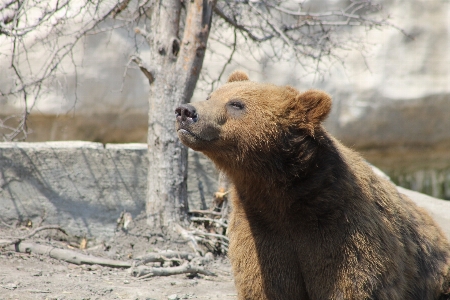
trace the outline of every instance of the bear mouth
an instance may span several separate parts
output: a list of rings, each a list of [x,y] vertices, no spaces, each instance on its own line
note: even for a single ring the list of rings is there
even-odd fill
[[[211,140],[204,139],[190,131],[184,128],[181,128],[177,130],[177,132],[180,137],[188,135],[188,136],[192,137],[197,140],[205,142],[210,142]]]
[[[183,128],[181,128],[177,130],[178,134],[187,134],[195,138],[197,138],[197,136],[195,134],[188,130]]]

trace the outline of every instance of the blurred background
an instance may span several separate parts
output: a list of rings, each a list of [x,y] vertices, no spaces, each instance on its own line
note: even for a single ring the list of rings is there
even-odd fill
[[[204,100],[209,92],[225,82],[228,74],[237,68],[248,72],[252,80],[293,86],[301,90],[316,88],[324,90],[333,97],[333,110],[325,127],[346,145],[362,153],[367,160],[385,172],[399,185],[450,201],[450,2],[443,0],[394,0],[382,2],[382,9],[373,13],[382,16],[383,24],[371,23],[364,26],[348,26],[330,36],[332,50],[322,58],[309,51],[304,57],[274,43],[252,42],[248,35],[237,32],[216,10],[201,74],[192,101]],[[44,141],[79,140],[107,143],[143,143],[147,142],[149,82],[136,63],[136,57],[148,59],[150,49],[142,34],[145,22],[135,16],[129,7],[143,5],[140,1],[128,1],[129,11],[122,12],[122,18],[97,18],[95,26],[85,31],[84,15],[68,18],[62,29],[52,30],[65,18],[50,17],[50,26],[23,33],[5,30],[13,19],[9,17],[17,1],[3,1],[1,6],[0,43],[0,131],[4,140]],[[289,1],[302,6],[302,11],[310,12],[304,18],[315,18],[314,12],[335,12],[352,5],[354,1]],[[240,1],[251,6],[247,14],[246,10],[233,11],[234,21],[250,24],[259,20],[249,12],[262,1]],[[218,7],[227,13],[232,1],[218,1]],[[39,81],[38,89],[30,86]],[[24,110],[27,122],[23,128]],[[83,11],[73,7],[67,11]],[[43,11],[35,11],[34,16],[38,16]],[[13,44],[10,39],[16,33]],[[69,49],[65,53],[58,49]]]

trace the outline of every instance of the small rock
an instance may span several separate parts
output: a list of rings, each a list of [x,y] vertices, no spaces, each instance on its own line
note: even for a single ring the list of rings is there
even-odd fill
[[[180,300],[180,299],[177,294],[173,294],[168,296],[168,300]]]
[[[4,284],[3,288],[11,290],[14,290],[19,286],[15,283],[9,283],[5,285]],[[178,299],[177,297],[176,299]]]
[[[209,252],[207,252],[204,257],[204,260],[207,262],[213,261],[214,260],[214,256],[213,253]]]

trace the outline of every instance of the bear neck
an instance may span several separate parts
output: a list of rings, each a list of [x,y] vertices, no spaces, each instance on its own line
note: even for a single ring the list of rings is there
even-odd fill
[[[274,212],[279,216],[287,213],[294,208],[302,205],[306,206],[323,193],[329,185],[336,181],[337,174],[343,169],[345,164],[342,160],[337,150],[336,141],[328,135],[324,129],[314,137],[300,134],[283,139],[288,142],[281,142],[276,151],[266,154],[265,158],[258,157],[254,162],[249,158],[239,166],[223,159],[215,161],[216,165],[227,174],[234,186],[237,199],[236,205],[242,205],[247,211],[265,211],[272,216]]]

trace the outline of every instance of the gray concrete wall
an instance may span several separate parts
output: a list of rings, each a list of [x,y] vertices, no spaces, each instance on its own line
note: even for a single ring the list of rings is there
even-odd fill
[[[17,220],[25,220],[30,219],[34,222],[39,222],[44,214],[46,215],[46,224],[59,224],[73,235],[101,238],[108,238],[114,234],[117,219],[123,211],[130,212],[134,218],[145,211],[145,200],[148,165],[146,156],[147,148],[146,144],[108,144],[104,147],[102,143],[79,142],[13,143],[0,143],[0,220],[9,224]],[[212,196],[216,190],[218,175],[211,163],[200,153],[189,151],[189,173],[188,188],[189,206],[198,209],[211,204]],[[445,201],[400,188],[400,192],[405,193],[420,206],[428,209],[450,238],[450,201]]]
[[[37,223],[46,214],[46,223],[60,225],[75,235],[94,237],[108,237],[114,234],[117,219],[123,211],[129,212],[135,217],[145,210],[146,181],[148,165],[146,156],[147,148],[146,144],[108,144],[104,146],[98,143],[75,141],[77,142],[13,143],[0,143],[0,220],[9,224],[16,220],[31,220]],[[206,158],[198,153],[190,152],[190,163],[188,189],[190,206],[196,208],[202,207],[201,198],[208,206],[217,185],[215,169],[210,165],[202,163]]]

